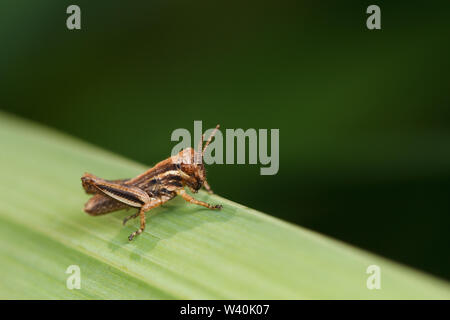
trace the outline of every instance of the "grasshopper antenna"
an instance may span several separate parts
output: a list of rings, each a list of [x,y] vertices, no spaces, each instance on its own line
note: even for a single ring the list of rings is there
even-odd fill
[[[204,147],[202,153],[202,157],[206,149],[212,140],[212,139],[220,127],[220,125],[218,124],[209,137]]]
[[[202,134],[201,138],[198,145],[197,150],[195,154],[195,162],[198,163],[202,163],[204,153],[208,145],[209,145],[217,131],[220,127],[220,125],[218,124],[209,137],[202,151],[202,147],[204,139],[204,135]],[[200,157],[200,159],[197,158]]]
[[[204,138],[204,134],[202,134],[201,138],[198,145],[197,150],[195,150],[195,154],[194,159],[195,163],[198,164],[202,163],[203,154],[202,149]]]

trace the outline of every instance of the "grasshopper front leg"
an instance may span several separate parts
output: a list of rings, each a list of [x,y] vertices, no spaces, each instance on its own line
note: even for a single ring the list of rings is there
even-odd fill
[[[185,190],[182,189],[178,191],[177,194],[182,196],[185,201],[198,205],[203,206],[209,209],[218,209],[218,210],[222,209],[223,206],[221,205],[213,205],[196,199],[189,195]]]
[[[206,179],[205,180],[203,185],[205,189],[209,194],[213,194],[214,193]]]

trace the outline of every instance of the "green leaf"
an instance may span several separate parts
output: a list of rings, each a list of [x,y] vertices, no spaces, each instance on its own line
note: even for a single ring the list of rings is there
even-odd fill
[[[5,114],[0,115],[0,298],[101,299],[141,298],[150,299],[182,298],[207,299],[304,299],[331,299],[450,298],[450,285],[446,282],[347,245],[322,235],[282,221],[215,195],[210,196],[200,191],[198,198],[209,202],[224,204],[223,211],[211,211],[185,202],[177,198],[160,208],[152,210],[144,233],[130,243],[126,237],[138,227],[138,221],[132,221],[124,228],[121,223],[124,216],[131,213],[123,211],[97,217],[88,216],[81,210],[89,197],[81,188],[80,178],[84,172],[90,172],[102,177],[113,179],[132,177],[143,171],[146,167],[54,131]],[[381,267],[381,290],[369,290],[366,286],[368,275],[366,270],[371,264]],[[80,266],[81,273],[81,289],[68,290],[66,269],[72,265]],[[239,177],[229,177],[236,180],[239,188]]]

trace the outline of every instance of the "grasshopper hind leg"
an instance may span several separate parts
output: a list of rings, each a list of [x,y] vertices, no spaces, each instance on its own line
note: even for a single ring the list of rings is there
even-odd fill
[[[144,231],[146,224],[146,220],[145,213],[150,210],[159,206],[165,202],[160,199],[154,199],[151,201],[147,202],[142,206],[137,214],[133,215],[132,216],[132,217],[136,216],[136,218],[139,214],[140,220],[140,228],[131,234],[130,235],[128,239],[129,239],[129,241],[133,240],[134,237],[140,234]]]
[[[138,217],[140,213],[140,211],[136,212],[136,213],[126,217],[123,220],[123,225],[127,225],[126,224],[129,220],[134,219]]]

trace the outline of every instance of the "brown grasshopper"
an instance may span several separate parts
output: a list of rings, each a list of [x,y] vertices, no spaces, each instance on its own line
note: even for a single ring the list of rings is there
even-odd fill
[[[184,149],[177,154],[160,162],[145,172],[132,179],[114,180],[105,180],[88,173],[84,174],[82,178],[82,185],[86,193],[95,195],[85,204],[84,211],[90,215],[97,216],[130,207],[140,208],[138,212],[123,219],[123,225],[132,218],[140,217],[140,228],[131,234],[128,239],[131,241],[135,236],[140,234],[144,231],[146,223],[145,212],[157,207],[179,195],[188,202],[206,207],[210,209],[221,209],[223,205],[213,205],[197,200],[185,192],[185,185],[195,194],[203,186],[210,194],[212,191],[206,179],[206,174],[203,162],[203,156],[206,149],[220,125],[218,125],[208,139],[203,149],[203,134],[197,152],[192,148]]]

